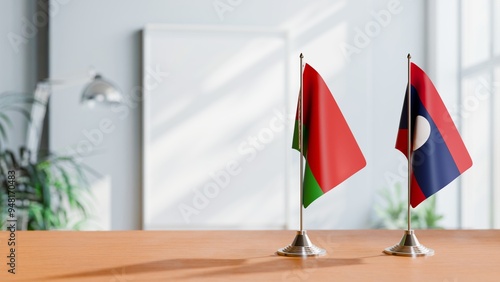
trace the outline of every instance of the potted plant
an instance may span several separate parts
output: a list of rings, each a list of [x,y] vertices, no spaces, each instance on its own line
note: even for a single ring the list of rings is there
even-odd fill
[[[86,173],[93,170],[80,163],[72,156],[65,156],[54,154],[47,154],[35,161],[29,156],[39,152],[31,152],[24,147],[19,148],[18,152],[11,151],[4,146],[5,142],[8,137],[7,131],[13,127],[10,117],[5,113],[9,111],[21,113],[30,121],[30,112],[25,108],[35,102],[32,98],[21,95],[11,94],[2,94],[0,98],[0,196],[2,203],[10,203],[9,197],[15,199],[15,206],[2,205],[1,212],[2,227],[8,217],[15,216],[18,220],[18,229],[37,230],[68,229],[78,229],[88,217],[88,200],[91,195]]]

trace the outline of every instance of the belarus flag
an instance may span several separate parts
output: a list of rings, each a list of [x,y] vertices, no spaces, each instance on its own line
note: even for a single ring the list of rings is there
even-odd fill
[[[423,201],[446,186],[466,170],[472,166],[472,160],[445,106],[432,82],[421,68],[411,63],[411,101],[412,155],[412,166],[410,202],[412,207],[416,207]],[[396,148],[408,157],[408,117],[407,92],[402,112],[396,144]]]
[[[307,208],[312,202],[344,181],[366,165],[365,159],[344,117],[326,84],[318,72],[306,63],[303,73],[303,148],[302,152],[307,161],[304,174],[303,193],[303,205]],[[300,122],[298,104],[293,142],[293,148],[299,150],[299,140],[298,129]]]

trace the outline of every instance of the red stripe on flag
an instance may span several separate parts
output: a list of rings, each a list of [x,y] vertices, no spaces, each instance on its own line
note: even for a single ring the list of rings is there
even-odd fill
[[[397,133],[397,138],[395,148],[402,152],[408,159],[408,129],[399,129]]]
[[[307,148],[307,162],[322,191],[327,192],[345,180],[365,166],[366,162],[362,153],[346,121],[326,84],[319,74],[310,66],[306,63],[303,75],[304,80],[303,84],[304,106],[304,124],[308,130],[306,138]]]
[[[420,203],[426,199],[426,197],[423,193],[417,181],[416,180],[415,176],[412,172],[411,183],[411,191],[410,203],[413,208],[414,208],[420,204]]]

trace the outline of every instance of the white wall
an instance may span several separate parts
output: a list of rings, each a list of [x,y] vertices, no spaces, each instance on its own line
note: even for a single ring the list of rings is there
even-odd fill
[[[0,71],[0,93],[9,92],[13,92],[27,94],[31,94],[35,87],[37,71],[36,52],[36,30],[27,29],[28,23],[36,12],[35,1],[25,0],[4,0],[0,2],[0,60],[1,64]],[[26,120],[21,116],[14,114],[12,117],[14,124],[13,128],[9,132],[9,147],[17,151],[18,146],[23,144],[26,130]]]
[[[393,147],[397,130],[406,81],[406,54],[411,51],[415,62],[425,68],[424,1],[402,1],[383,25],[376,24],[374,13],[388,9],[388,0],[366,1],[230,1],[220,0],[190,1],[75,0],[66,2],[52,19],[50,27],[50,68],[52,77],[67,77],[84,73],[91,65],[120,86],[129,101],[128,106],[114,111],[103,108],[90,110],[79,105],[79,86],[55,92],[51,101],[50,145],[52,149],[67,150],[69,145],[84,151],[84,161],[103,175],[101,179],[96,179],[99,204],[97,215],[102,217],[100,227],[106,229],[141,229],[141,124],[140,101],[133,99],[141,82],[141,29],[149,23],[212,25],[239,25],[259,27],[281,28],[289,31],[292,41],[292,53],[304,52],[308,62],[320,72],[330,87],[365,155],[369,165],[345,184],[324,196],[305,211],[306,228],[369,228],[376,191],[389,185],[384,177],[389,173],[397,174],[398,166],[404,159]],[[113,125],[112,133],[99,133],[99,122],[108,118]],[[345,56],[341,48],[343,42],[357,48],[351,56]],[[372,28],[372,37],[361,38],[359,33],[366,28]],[[224,2],[228,11],[217,13],[214,4],[222,7]],[[295,98],[298,81],[289,94]],[[198,62],[185,61],[195,67]],[[292,73],[297,69],[293,64]]]

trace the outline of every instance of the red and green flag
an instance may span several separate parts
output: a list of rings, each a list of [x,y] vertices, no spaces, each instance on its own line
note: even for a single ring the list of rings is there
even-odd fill
[[[315,69],[306,63],[303,73],[303,154],[306,160],[306,165],[304,174],[303,197],[303,204],[306,208],[315,200],[347,179],[366,165],[365,159],[346,121],[325,82]],[[300,122],[299,109],[298,105],[293,140],[293,148],[299,150],[299,138],[298,127]]]

